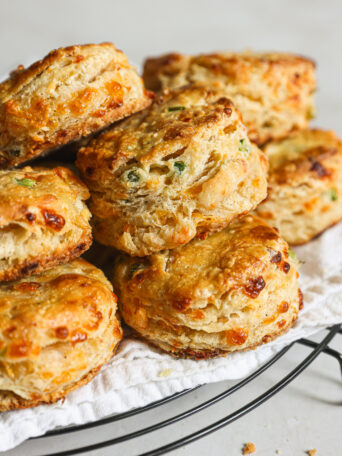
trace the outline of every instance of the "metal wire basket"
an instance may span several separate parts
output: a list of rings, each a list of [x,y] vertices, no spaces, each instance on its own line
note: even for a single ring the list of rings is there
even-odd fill
[[[336,334],[342,334],[341,325],[336,325],[327,330],[327,334],[323,336],[320,342],[304,339],[299,340],[286,347],[246,378],[236,383],[217,395],[213,396],[197,405],[171,417],[151,425],[146,426],[134,431],[122,434],[118,437],[92,444],[85,444],[72,449],[48,453],[51,456],[69,456],[114,446],[151,433],[186,419],[208,408],[239,391],[243,388],[246,389],[248,384],[261,375],[289,352],[295,346],[299,344],[310,350],[306,357],[279,381],[259,395],[241,407],[233,411],[223,418],[172,442],[150,451],[140,453],[139,456],[155,456],[165,454],[204,437],[213,432],[233,422],[251,411],[269,399],[285,387],[299,375],[316,359],[319,354],[324,353],[338,360],[342,376],[342,354],[328,346]],[[66,427],[54,430],[40,437],[35,438],[35,448],[39,449],[39,442],[50,437],[62,437],[68,434],[98,428],[102,426],[118,423],[129,418],[149,411],[153,409],[164,407],[172,401],[176,401],[202,387],[202,386],[186,390],[152,403],[146,406],[123,413],[114,415],[100,420],[82,425]]]

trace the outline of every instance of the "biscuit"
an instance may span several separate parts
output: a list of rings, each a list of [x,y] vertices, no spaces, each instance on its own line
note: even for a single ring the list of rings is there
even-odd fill
[[[119,298],[119,305],[124,321],[152,344],[178,357],[188,357],[198,359],[211,358],[239,350],[246,350],[268,342],[290,328],[297,317],[302,298],[298,285],[297,261],[289,253],[288,245],[278,234],[276,230],[257,217],[249,215],[231,223],[228,227],[203,239],[195,239],[185,246],[138,259],[122,255],[115,265],[113,283]]]
[[[11,73],[9,78],[0,84],[0,168],[6,169],[24,162],[45,152],[98,130],[149,105],[151,101],[149,93],[145,91],[143,82],[125,55],[109,42],[97,45],[93,44],[67,47],[52,51],[44,58],[26,69],[21,66],[15,71]]]
[[[17,279],[32,274],[41,272],[58,264],[69,261],[77,257],[90,247],[92,241],[91,228],[89,223],[90,213],[85,203],[89,195],[87,188],[76,176],[71,170],[61,167],[50,169],[26,167],[20,170],[0,170],[0,281],[7,281]]]
[[[271,139],[275,139],[285,136],[292,130],[306,128],[309,120],[314,114],[313,93],[316,87],[315,76],[315,65],[311,60],[297,55],[281,53],[256,53],[246,52],[240,53],[222,52],[208,55],[188,56],[175,53],[145,60],[143,77],[147,88],[158,91],[166,87],[173,88],[190,83],[203,84],[221,91],[222,95],[231,99],[242,114],[244,123],[247,127],[250,139],[258,144],[262,144]]]
[[[269,143],[264,149],[270,163],[268,197],[257,209],[258,215],[279,229],[281,234],[290,244],[297,245],[307,242],[342,219],[342,142],[333,132],[315,129],[294,133],[283,140]]]
[[[91,191],[90,209],[93,215],[94,236],[97,241],[137,256],[143,256],[151,253],[185,244],[197,235],[201,236],[207,232],[222,229],[234,218],[251,210],[266,197],[266,185],[267,162],[265,157],[257,147],[250,143],[240,115],[228,99],[218,97],[214,92],[203,87],[187,87],[172,91],[166,90],[150,107],[113,127],[102,134],[87,147],[80,149],[76,163]]]
[[[17,281],[0,284],[0,411],[37,406],[43,403],[51,403],[63,398],[70,392],[91,380],[101,366],[111,358],[122,337],[122,330],[116,314],[117,306],[116,297],[112,292],[112,287],[101,271],[82,259],[77,259],[70,263],[56,267],[39,275]]]

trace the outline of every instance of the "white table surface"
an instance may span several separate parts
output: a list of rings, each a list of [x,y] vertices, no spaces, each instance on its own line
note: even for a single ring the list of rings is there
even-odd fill
[[[37,0],[0,0],[0,75],[21,63],[26,64],[46,54],[50,49],[65,45],[90,42],[112,41],[139,65],[146,56],[177,50],[185,52],[208,52],[221,49],[240,50],[244,49],[292,51],[312,56],[318,64],[318,80],[319,90],[317,94],[318,116],[315,125],[335,130],[342,136],[342,92],[341,88],[342,60],[342,2],[338,0],[279,0],[238,0],[233,1],[215,0],[133,0],[117,1],[61,0],[57,1]],[[304,456],[306,449],[317,448],[317,456],[342,456],[342,379],[336,362],[322,354],[307,371],[284,390],[264,405],[231,425],[205,438],[171,453],[177,456],[202,456],[206,455],[233,456],[241,454],[242,443],[249,441],[256,443],[257,455],[268,456],[279,454],[285,456]],[[134,455],[167,443],[221,418],[256,395],[290,369],[303,357],[304,349],[294,347],[288,356],[242,393],[205,411],[171,427],[121,446],[91,452],[87,455]],[[25,456],[43,454],[114,437],[148,424],[147,417],[141,415],[129,421],[109,426],[95,432],[88,432],[61,439],[51,438],[44,443],[31,441],[6,454],[15,456]],[[196,399],[192,396],[170,404],[161,416],[158,410],[147,416],[151,423],[180,412],[180,407],[191,407],[194,402],[218,393],[228,384],[224,383],[204,387],[196,392]],[[342,335],[331,344],[342,351]]]

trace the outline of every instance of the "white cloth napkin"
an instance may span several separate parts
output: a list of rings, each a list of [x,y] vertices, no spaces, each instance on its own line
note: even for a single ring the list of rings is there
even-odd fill
[[[0,415],[0,452],[14,447],[30,437],[41,435],[57,426],[80,424],[99,419],[109,414],[123,412],[133,408],[142,406],[185,389],[201,384],[245,377],[291,341],[311,335],[329,325],[342,322],[342,222],[307,245],[296,249],[299,259],[303,261],[300,271],[300,283],[304,296],[304,307],[294,327],[287,333],[268,344],[260,347],[253,351],[232,354],[224,358],[200,361],[184,360],[176,360],[136,340],[128,339],[123,342],[115,358],[108,364],[103,367],[99,375],[89,384],[70,394],[63,403],[4,413]]]

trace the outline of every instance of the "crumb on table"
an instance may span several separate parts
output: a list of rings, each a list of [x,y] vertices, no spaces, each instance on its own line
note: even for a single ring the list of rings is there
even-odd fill
[[[245,455],[251,454],[255,452],[256,450],[256,448],[254,444],[255,443],[249,442],[244,445],[244,446],[242,454]]]
[[[315,456],[317,454],[317,450],[315,449],[311,449],[307,451],[308,456]]]

